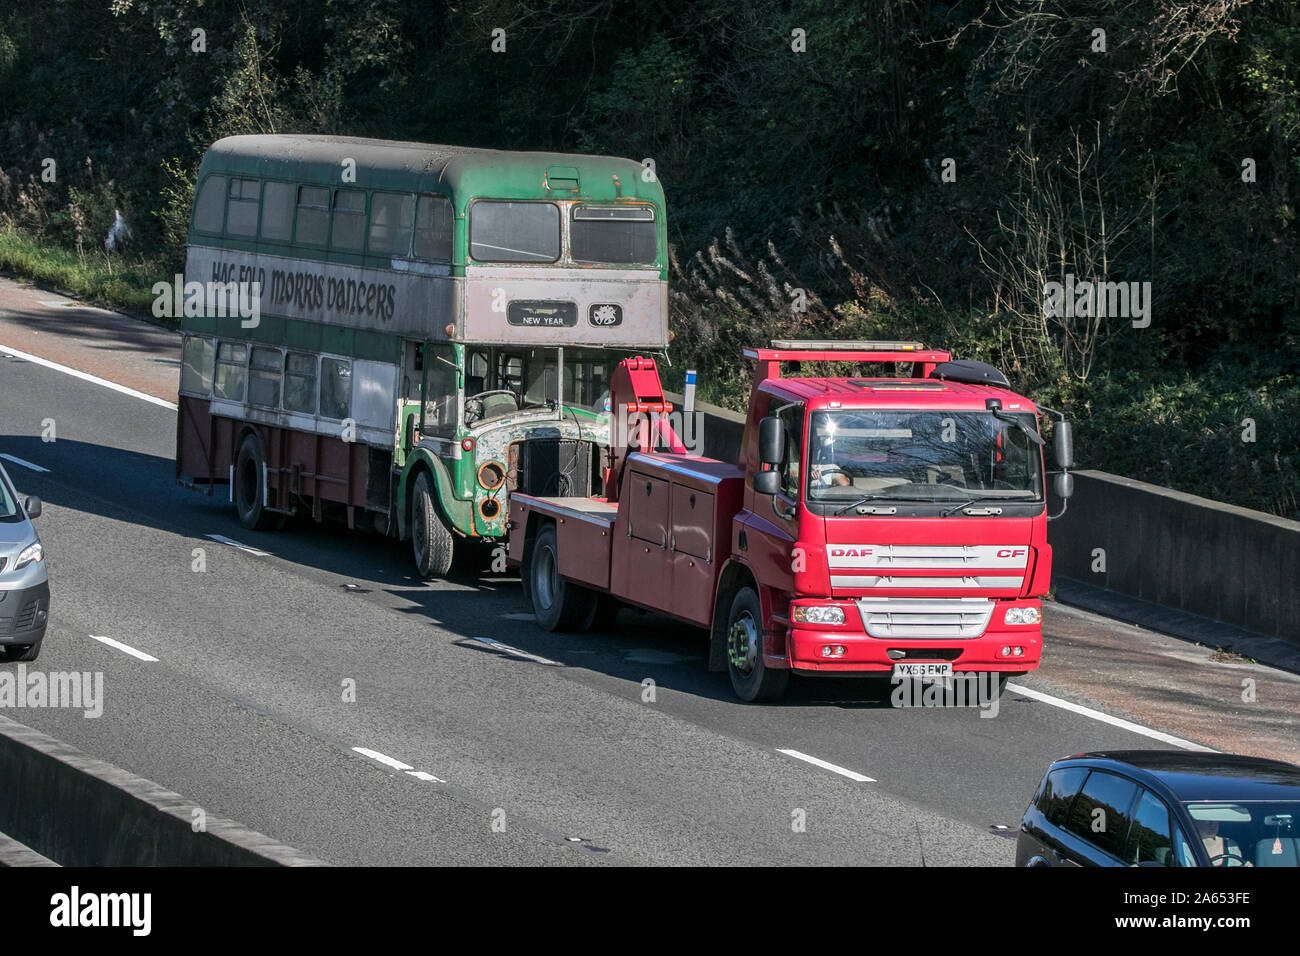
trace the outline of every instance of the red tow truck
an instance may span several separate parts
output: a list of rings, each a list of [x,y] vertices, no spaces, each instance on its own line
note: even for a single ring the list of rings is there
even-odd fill
[[[913,342],[787,342],[743,351],[757,365],[738,463],[688,455],[673,427],[654,361],[643,357],[623,361],[610,379],[612,423],[605,498],[514,496],[509,500],[509,561],[518,566],[539,625],[554,631],[587,629],[626,604],[708,630],[710,670],[728,670],[736,695],[747,701],[772,701],[783,695],[790,675],[870,675],[927,680],[992,671],[1000,682],[1038,667],[1042,640],[1040,599],[1049,589],[1051,557],[1040,411],[1054,414],[1055,490],[1064,502],[1072,492],[1070,427],[1064,416],[1013,392],[998,369]],[[783,366],[805,362],[872,363],[906,367],[907,377],[804,377],[783,375]]]

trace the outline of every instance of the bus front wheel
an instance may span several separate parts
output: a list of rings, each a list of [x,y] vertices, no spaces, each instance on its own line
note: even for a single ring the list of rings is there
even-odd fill
[[[248,434],[241,443],[237,454],[234,472],[235,490],[234,498],[238,516],[243,527],[252,530],[278,529],[283,527],[285,516],[281,513],[272,512],[263,505],[266,500],[265,477],[265,458],[260,442],[254,434]]]
[[[446,575],[452,564],[454,545],[453,536],[442,520],[435,506],[428,472],[422,470],[416,477],[412,493],[411,512],[411,532],[414,560],[420,577],[427,579]]]

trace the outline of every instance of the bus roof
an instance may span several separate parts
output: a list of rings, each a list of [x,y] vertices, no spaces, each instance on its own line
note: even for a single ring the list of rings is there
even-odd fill
[[[450,194],[457,197],[457,206],[475,196],[499,194],[517,198],[577,198],[601,201],[638,200],[663,205],[663,191],[655,177],[644,177],[644,165],[626,158],[533,151],[511,151],[349,137],[302,134],[235,135],[217,141],[206,151],[199,177],[211,172],[336,184],[344,161],[355,160],[359,187]]]

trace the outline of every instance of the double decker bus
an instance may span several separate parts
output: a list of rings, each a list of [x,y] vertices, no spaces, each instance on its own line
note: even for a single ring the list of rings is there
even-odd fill
[[[510,492],[584,497],[601,492],[609,445],[608,379],[618,361],[629,354],[661,352],[668,346],[666,234],[662,188],[639,162],[611,157],[504,151],[309,135],[257,135],[226,138],[209,147],[200,167],[187,247],[176,461],[177,479],[211,493],[223,483],[245,528],[277,528],[291,515],[331,518],[411,542],[416,567],[423,578],[446,574],[458,546],[505,535]],[[233,283],[260,291],[250,317],[211,293]],[[191,306],[191,290],[203,288],[202,308]]]

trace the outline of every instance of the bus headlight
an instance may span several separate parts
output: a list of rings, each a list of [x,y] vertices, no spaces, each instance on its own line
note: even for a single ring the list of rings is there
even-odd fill
[[[1009,625],[1029,625],[1038,624],[1041,620],[1040,611],[1034,607],[1014,607],[1007,610],[1005,616],[1005,623]]]
[[[802,624],[841,625],[845,622],[845,613],[843,607],[833,606],[813,606],[796,605],[793,610],[793,621]]]

